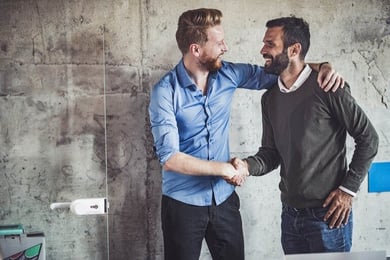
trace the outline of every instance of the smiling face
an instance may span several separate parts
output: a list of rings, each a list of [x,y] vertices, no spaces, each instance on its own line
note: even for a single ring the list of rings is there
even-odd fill
[[[260,52],[265,60],[264,68],[266,72],[278,75],[284,70],[286,69],[289,63],[289,58],[287,52],[287,48],[284,48],[283,39],[283,31],[282,27],[272,27],[268,28],[263,39],[263,46]]]
[[[228,49],[224,39],[224,33],[223,29],[221,25],[217,25],[207,29],[207,41],[204,45],[199,47],[200,49],[199,64],[206,69],[212,72],[216,71],[221,68],[222,64],[221,63],[221,57]]]

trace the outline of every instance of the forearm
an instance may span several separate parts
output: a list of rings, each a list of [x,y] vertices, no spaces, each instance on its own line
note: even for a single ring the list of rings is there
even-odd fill
[[[173,155],[168,159],[164,165],[165,170],[177,172],[183,174],[201,176],[212,176],[231,177],[236,174],[234,167],[230,163],[204,160],[199,159],[190,155],[180,152]]]
[[[281,160],[278,152],[275,145],[275,141],[273,133],[272,126],[268,110],[272,108],[268,104],[269,92],[263,95],[261,100],[262,106],[262,124],[263,128],[262,133],[262,145],[256,154],[247,158],[246,161],[248,166],[249,174],[254,176],[258,176],[263,175],[271,171],[279,166]]]
[[[342,186],[354,192],[357,192],[362,182],[366,176],[369,168],[378,150],[378,146],[379,140],[374,128],[370,125],[365,129],[371,129],[367,131],[365,135],[361,136],[357,139],[355,139],[355,149],[349,168],[346,178],[343,181]]]
[[[350,94],[349,85],[336,95],[331,95],[332,99],[332,110],[334,111],[339,122],[343,122],[346,129],[347,129],[348,133],[355,141],[355,147],[348,171],[341,184],[345,188],[353,192],[357,192],[362,182],[366,176],[369,168],[376,154],[377,154],[379,141],[378,135],[374,127],[364,112]]]
[[[248,167],[249,173],[251,175],[256,176],[260,176],[270,172],[275,169],[280,165],[280,157],[278,153],[270,149],[265,148],[261,147],[257,153],[253,156],[251,156],[245,159],[246,162]]]

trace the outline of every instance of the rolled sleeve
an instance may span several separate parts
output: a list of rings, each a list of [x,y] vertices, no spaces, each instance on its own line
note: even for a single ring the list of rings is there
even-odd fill
[[[164,81],[162,83],[154,86],[151,93],[151,98],[149,108],[149,112],[151,127],[152,134],[154,139],[154,147],[160,163],[162,165],[175,153],[179,151],[179,137],[175,115],[174,110],[172,104],[172,91],[168,84],[164,84]]]

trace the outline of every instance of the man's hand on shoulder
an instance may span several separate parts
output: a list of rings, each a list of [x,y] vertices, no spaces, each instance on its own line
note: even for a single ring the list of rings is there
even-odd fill
[[[326,92],[330,91],[331,89],[334,93],[338,88],[343,88],[344,86],[344,81],[343,77],[338,74],[332,67],[330,63],[326,62],[319,64],[319,71],[317,81],[320,87]]]

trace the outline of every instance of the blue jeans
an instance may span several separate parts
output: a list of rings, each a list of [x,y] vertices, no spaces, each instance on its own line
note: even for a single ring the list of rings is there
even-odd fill
[[[241,216],[239,211],[240,205],[239,198],[235,191],[225,202],[219,205],[203,206],[197,206],[189,205],[165,196],[162,197],[162,205],[161,212],[164,243],[164,260],[199,260],[201,249],[203,239],[205,239],[211,255],[214,260],[244,260],[244,246]]]
[[[349,217],[347,225],[341,225],[340,228],[329,229],[328,222],[324,222],[323,219],[328,209],[329,208],[310,208],[298,209],[292,208],[283,204],[281,220],[281,227],[282,233],[281,240],[283,249],[285,254],[319,253],[320,252],[349,252],[352,245],[352,228],[353,230],[352,211]]]

